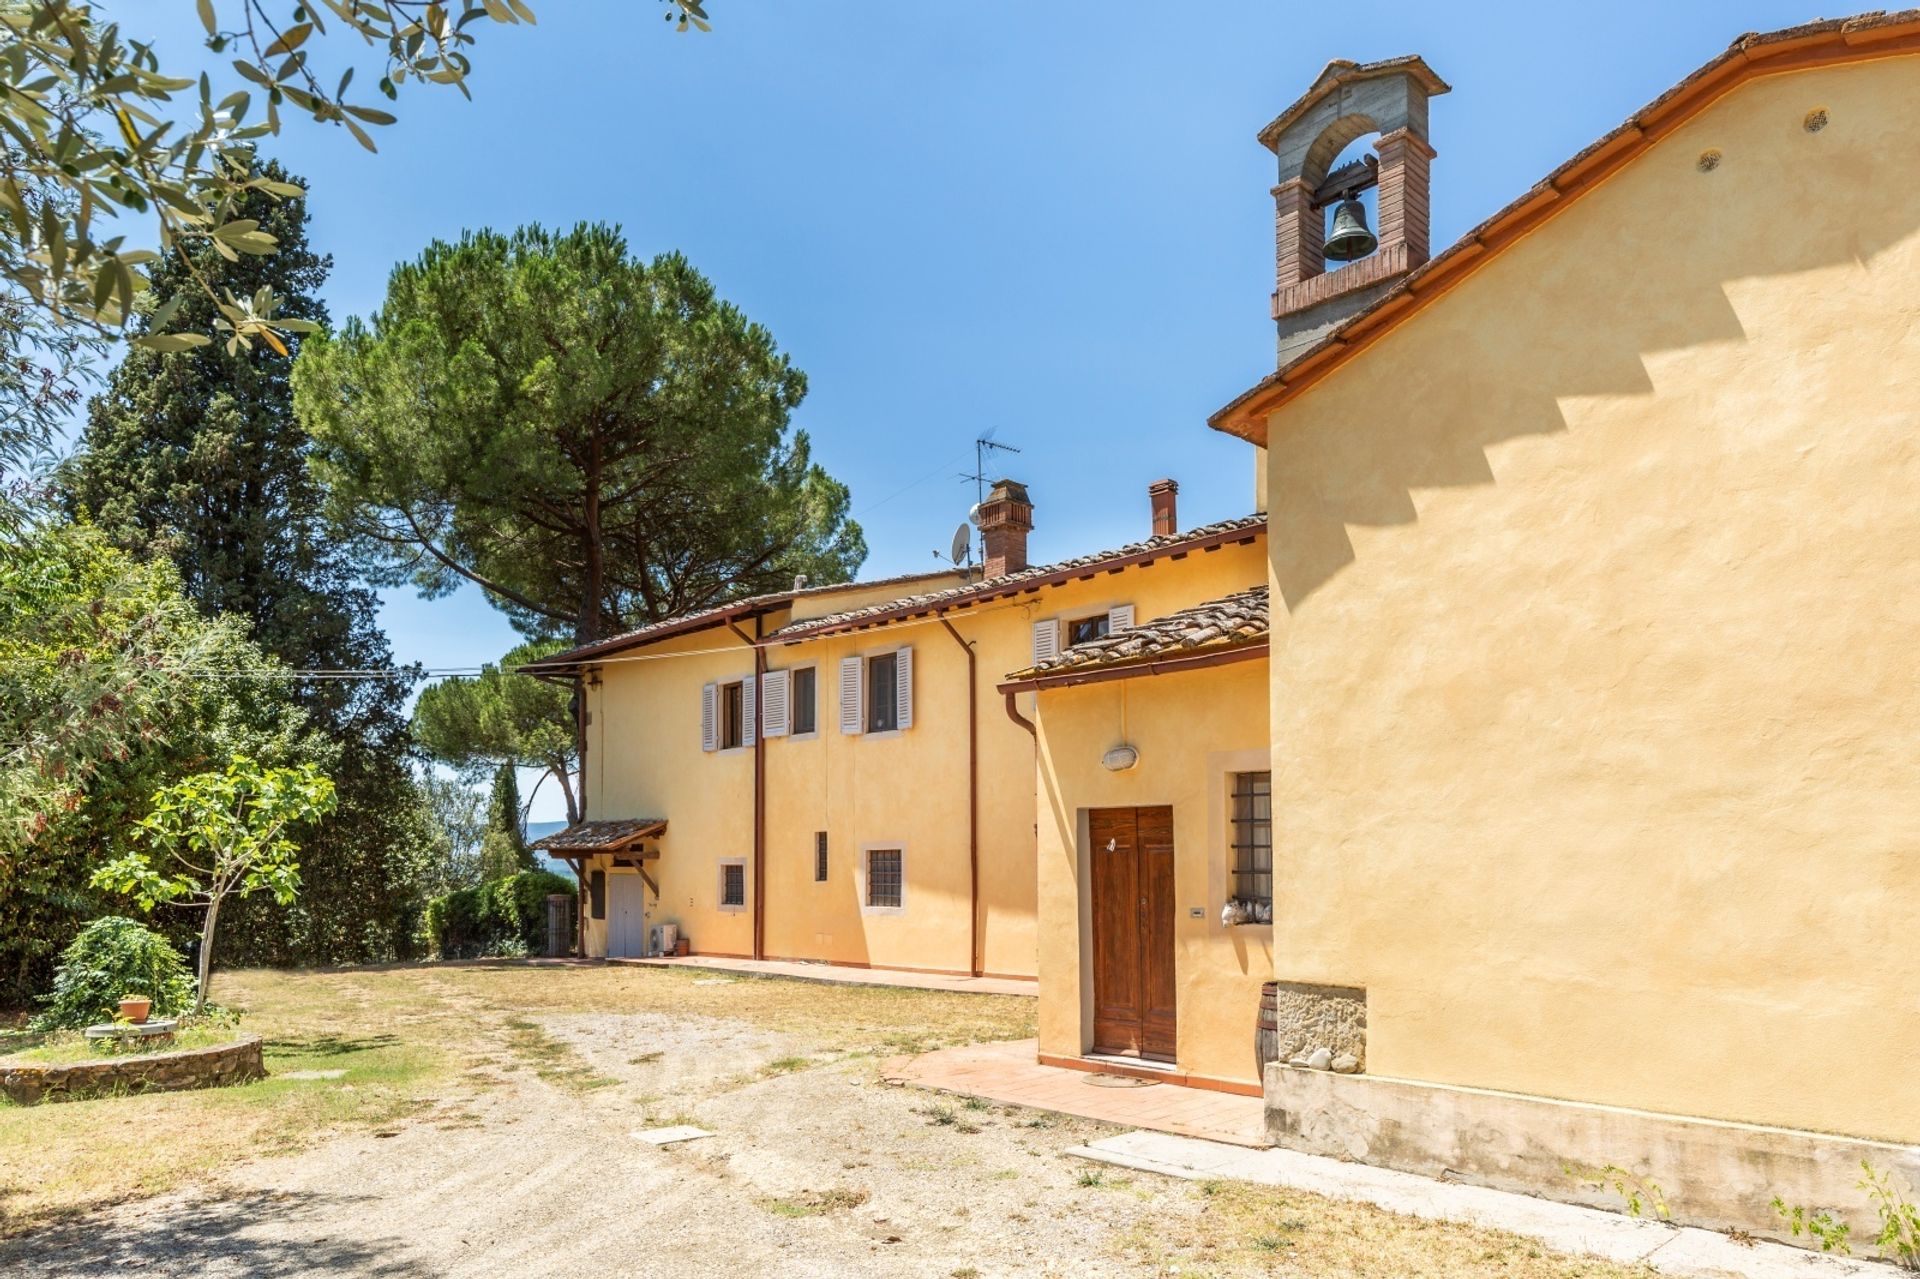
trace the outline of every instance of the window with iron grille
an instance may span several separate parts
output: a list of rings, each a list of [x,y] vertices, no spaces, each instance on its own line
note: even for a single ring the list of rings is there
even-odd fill
[[[795,736],[815,733],[817,729],[816,669],[812,667],[794,668],[790,676],[791,732]]]
[[[724,908],[740,908],[745,906],[745,866],[741,861],[723,863],[721,867],[720,906]]]
[[[1272,850],[1271,773],[1263,771],[1232,774],[1233,877],[1235,898],[1250,905],[1270,906],[1272,899]]]
[[[815,882],[824,883],[828,878],[828,836],[826,831],[816,832],[814,878]]]
[[[898,695],[898,665],[896,653],[886,653],[867,658],[867,698],[866,731],[870,733],[890,732],[899,729]]]
[[[903,907],[903,850],[897,849],[871,849],[867,851],[866,906],[871,909],[899,909]]]
[[[719,691],[720,703],[719,747],[724,750],[741,747],[744,743],[745,718],[744,687],[739,681],[721,686]]]

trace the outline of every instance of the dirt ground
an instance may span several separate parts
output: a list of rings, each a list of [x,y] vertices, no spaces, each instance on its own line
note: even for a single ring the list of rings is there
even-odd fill
[[[1617,1276],[1648,1273],[1554,1254],[1496,1232],[1417,1222],[1304,1195],[1118,1174],[1063,1155],[1067,1148],[1112,1131],[1100,1125],[883,1085],[877,1061],[902,1047],[1029,1033],[1030,1001],[908,992],[855,992],[791,982],[737,981],[646,970],[545,969],[532,978],[489,970],[439,970],[235,982],[235,993],[259,1003],[295,994],[310,1008],[323,993],[403,1041],[433,1034],[449,1041],[443,1070],[420,1076],[412,1107],[385,1106],[365,1122],[342,1121],[280,1144],[286,1152],[183,1175],[177,1188],[147,1198],[130,1189],[116,1205],[65,1209],[40,1201],[34,1227],[0,1243],[0,1274],[27,1276],[654,1275],[909,1276],[1295,1275],[1302,1276]],[[44,1113],[137,1103],[148,1107],[146,1139],[164,1143],[172,1096],[36,1108]],[[712,1130],[712,1138],[657,1149],[632,1135],[644,1128],[681,1122]],[[276,1085],[319,1090],[354,1087],[348,1073]],[[14,1109],[9,1140],[31,1135]]]

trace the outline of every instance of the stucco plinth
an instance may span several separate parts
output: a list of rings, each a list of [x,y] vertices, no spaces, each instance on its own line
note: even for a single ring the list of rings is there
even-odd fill
[[[261,1038],[250,1035],[236,1043],[209,1048],[123,1056],[66,1064],[8,1063],[0,1066],[0,1093],[19,1104],[67,1100],[121,1093],[180,1090],[229,1085],[265,1078]]]
[[[1824,1209],[1853,1224],[1854,1238],[1873,1238],[1879,1223],[1858,1185],[1863,1159],[1920,1187],[1920,1147],[1395,1079],[1304,1070],[1276,1063],[1265,1072],[1268,1133],[1280,1147],[1589,1206],[1620,1209],[1622,1195],[1582,1180],[1580,1173],[1613,1165],[1661,1189],[1674,1222],[1806,1244],[1789,1236],[1772,1200]]]

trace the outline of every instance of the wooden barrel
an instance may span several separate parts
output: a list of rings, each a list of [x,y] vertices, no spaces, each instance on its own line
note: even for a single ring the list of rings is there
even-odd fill
[[[1279,1056],[1279,1033],[1277,1006],[1278,981],[1268,981],[1263,984],[1256,1025],[1255,1048],[1258,1077],[1264,1080],[1265,1067]]]

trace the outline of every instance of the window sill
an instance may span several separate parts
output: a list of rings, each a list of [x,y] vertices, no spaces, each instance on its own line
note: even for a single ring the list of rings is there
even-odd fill
[[[746,906],[743,904],[739,905],[719,905],[715,908],[718,913],[737,914],[742,914],[746,912]]]
[[[817,740],[821,736],[817,729],[803,733],[795,733],[783,735],[784,740],[791,742],[809,742]]]
[[[906,908],[902,906],[897,907],[863,906],[861,912],[863,916],[903,916],[906,912]]]
[[[884,740],[901,738],[907,730],[894,729],[892,730],[868,731],[858,735],[870,740]]]

